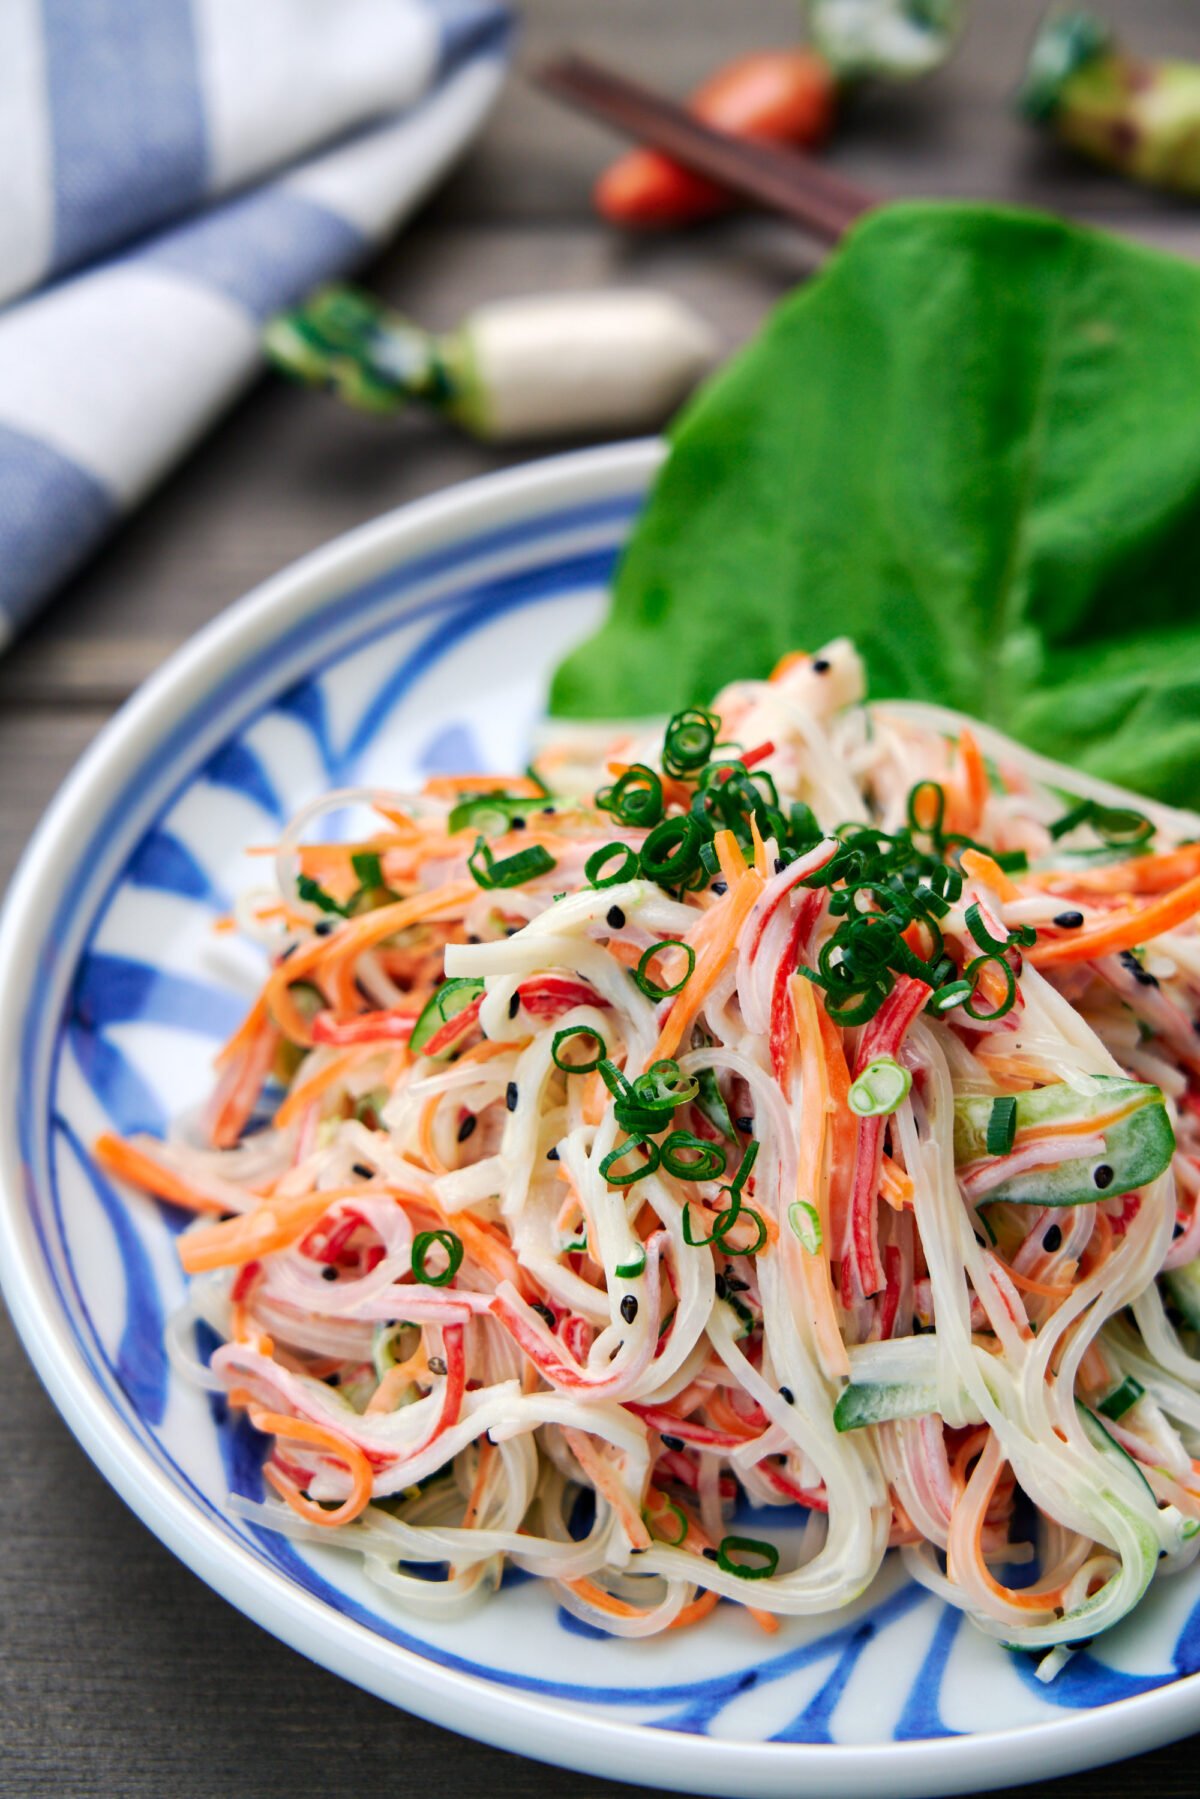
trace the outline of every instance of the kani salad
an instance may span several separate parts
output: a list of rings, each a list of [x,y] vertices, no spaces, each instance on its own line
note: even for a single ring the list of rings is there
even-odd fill
[[[372,1578],[419,1612],[447,1616],[496,1589],[507,1563],[544,1578],[571,1613],[622,1637],[696,1625],[724,1597],[773,1631],[782,1615],[831,1613],[862,1594],[896,1546],[912,1576],[1006,1643],[1038,1652],[1044,1677],[1196,1554],[1200,1534],[1200,822],[1046,762],[957,715],[914,703],[864,705],[859,658],[844,640],[644,733],[583,731],[549,744],[523,776],[432,778],[420,792],[337,791],[301,812],[275,849],[276,890],[247,894],[235,920],[270,959],[264,988],[221,1056],[212,1104],[166,1140],[101,1138],[96,1154],[112,1173],[198,1216],[178,1241],[191,1299],[170,1328],[173,1358],[263,1433],[268,1503],[230,1502],[264,1525],[359,1555]],[[321,841],[320,815],[355,805],[374,815],[358,842]],[[194,1349],[197,1318],[222,1339],[208,1363]]]

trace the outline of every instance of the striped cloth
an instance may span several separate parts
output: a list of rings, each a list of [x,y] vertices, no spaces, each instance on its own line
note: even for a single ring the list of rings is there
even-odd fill
[[[268,315],[356,262],[397,227],[442,174],[483,118],[503,76],[511,22],[503,0],[0,0],[0,501],[0,645],[250,381],[260,361],[259,329]]]

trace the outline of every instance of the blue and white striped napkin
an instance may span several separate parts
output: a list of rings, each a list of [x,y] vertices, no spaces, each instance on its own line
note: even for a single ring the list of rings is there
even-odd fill
[[[503,0],[0,0],[0,645],[246,385],[260,363],[259,334],[265,317],[361,259],[414,209],[480,124],[502,80],[511,23]]]

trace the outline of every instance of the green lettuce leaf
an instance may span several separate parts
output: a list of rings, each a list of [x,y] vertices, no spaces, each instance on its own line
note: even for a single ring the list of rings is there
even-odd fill
[[[850,634],[866,658],[872,695],[936,700],[982,717],[1050,754],[1178,803],[1200,802],[1200,271],[1184,262],[1040,215],[981,206],[921,203],[892,206],[866,218],[813,282],[783,302],[758,336],[697,398],[674,427],[671,451],[622,561],[610,616],[597,635],[567,658],[553,681],[551,711],[569,717],[633,717],[706,700],[731,677],[763,675],[784,652]]]

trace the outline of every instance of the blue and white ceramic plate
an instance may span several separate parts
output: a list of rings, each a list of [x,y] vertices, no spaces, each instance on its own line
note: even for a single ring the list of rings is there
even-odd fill
[[[932,1795],[1050,1776],[1136,1751],[1200,1725],[1200,1572],[1158,1585],[1133,1619],[1042,1687],[1028,1662],[985,1640],[891,1566],[858,1605],[825,1621],[788,1620],[767,1639],[742,1609],[722,1606],[697,1630],[642,1642],[604,1638],[569,1618],[537,1582],[512,1584],[466,1622],[429,1624],[386,1609],[386,1600],[336,1550],[298,1548],[229,1514],[227,1495],[260,1490],[257,1452],[206,1396],[182,1384],[163,1355],[163,1327],[185,1291],[173,1248],[180,1217],[111,1185],[91,1162],[88,1147],[100,1130],[155,1129],[206,1093],[212,1049],[237,1021],[261,976],[252,956],[209,928],[251,871],[243,855],[320,789],[352,780],[391,785],[436,771],[520,766],[552,665],[599,616],[614,560],[660,453],[651,443],[559,459],[486,480],[386,517],[299,564],[232,609],[171,661],[104,733],[51,808],[16,880],[0,934],[0,1262],[7,1299],[34,1362],[72,1429],[127,1503],[204,1579],[283,1640],[361,1686],[447,1726],[534,1756],[614,1777],[721,1795]]]

